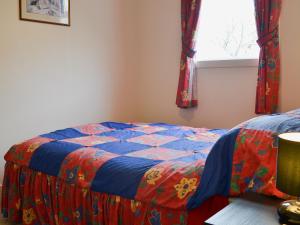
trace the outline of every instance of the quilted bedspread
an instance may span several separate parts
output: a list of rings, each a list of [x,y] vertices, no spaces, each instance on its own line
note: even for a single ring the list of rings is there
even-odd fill
[[[197,200],[201,202],[204,196],[207,197],[217,194],[236,196],[241,194],[247,191],[251,191],[267,195],[276,196],[280,198],[290,198],[276,188],[276,168],[278,144],[278,134],[289,132],[300,132],[300,108],[286,113],[267,115],[256,117],[240,124],[233,128],[219,139],[213,147],[206,161],[205,168],[202,175],[200,184],[193,196],[194,201],[189,201],[188,208],[196,208],[198,204]]]
[[[280,197],[286,197],[275,188],[277,144],[277,134],[285,132],[300,131],[300,109],[286,113],[261,116],[245,122],[230,130],[216,129],[195,128],[159,123],[148,124],[107,122],[75,127],[57,131],[42,135],[13,146],[4,157],[8,161],[59,178],[67,182],[96,192],[112,194],[143,202],[147,202],[174,209],[184,208],[193,209],[200,205],[203,201],[216,194],[225,195],[238,195],[248,190]]]
[[[89,188],[94,192],[107,193],[145,202],[149,202],[171,208],[184,208],[199,185],[206,158],[212,146],[228,130],[216,129],[212,130],[178,126],[160,123],[151,124],[104,122],[60,130],[42,135],[13,146],[4,158],[8,161],[60,178],[66,182],[85,188]]]

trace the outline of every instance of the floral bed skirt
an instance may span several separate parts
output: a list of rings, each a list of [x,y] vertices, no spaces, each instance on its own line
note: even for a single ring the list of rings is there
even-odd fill
[[[7,162],[5,168],[2,193],[2,213],[4,217],[8,217],[9,221],[15,223],[22,223],[28,225],[56,225],[60,224],[69,225],[170,225],[201,225],[209,217],[228,204],[228,199],[221,196],[216,196],[208,200],[195,210],[189,212],[184,209],[178,210],[159,207],[153,204],[126,199],[119,196],[94,192],[65,182],[55,177]]]

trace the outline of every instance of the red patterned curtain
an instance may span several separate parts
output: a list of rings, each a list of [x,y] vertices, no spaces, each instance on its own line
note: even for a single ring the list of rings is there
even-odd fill
[[[257,42],[260,47],[260,52],[258,74],[258,79],[256,95],[256,108],[255,110],[257,114],[268,114],[276,112],[278,106],[279,90],[280,67],[279,44],[279,40],[278,27],[279,19],[281,8],[281,0],[255,0],[256,21],[258,36],[258,40]]]
[[[195,47],[195,36],[198,22],[199,14],[200,10],[201,0],[181,0],[181,15],[182,37],[182,51],[181,56],[180,71],[179,82],[178,86],[176,103],[178,107],[182,108],[186,108],[193,107],[197,106],[197,100],[195,95],[196,81],[194,74],[194,65],[193,58],[195,54],[194,45]]]

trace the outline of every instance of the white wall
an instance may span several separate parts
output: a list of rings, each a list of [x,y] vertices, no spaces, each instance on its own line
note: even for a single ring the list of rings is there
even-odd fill
[[[0,159],[12,144],[39,134],[60,128],[91,122],[107,120],[160,121],[195,126],[218,127],[230,127],[253,116],[255,98],[256,76],[257,68],[237,69],[203,69],[199,71],[198,82],[199,107],[195,109],[181,110],[176,107],[175,100],[178,79],[180,51],[180,0],[90,0],[86,1],[76,0],[71,1],[72,24],[71,28],[22,21],[18,20],[18,0],[1,0],[0,10]],[[298,25],[300,0],[284,0],[281,24],[282,71],[281,106],[282,111],[300,107],[300,65],[299,61],[300,43],[300,30]]]
[[[135,119],[134,99],[132,98],[134,71],[133,65],[135,40],[134,14],[135,10],[134,0],[90,0],[86,1],[78,0],[71,0],[71,11],[72,23],[71,27],[66,27],[21,21],[18,18],[18,0],[1,0],[0,13],[0,161],[0,174],[2,174],[3,164],[3,155],[10,146],[20,141],[48,131],[86,123],[107,120],[131,120]]]
[[[300,25],[299,27],[300,16],[299,12],[300,6],[300,0],[283,0],[283,4],[280,28],[281,32],[281,42],[282,68],[281,91],[281,106],[282,110],[289,110],[299,106],[300,109],[300,43]]]
[[[199,70],[198,77],[198,88],[199,106],[195,109],[178,109],[175,104],[176,91],[178,82],[180,51],[180,34],[180,0],[144,0],[139,2],[139,23],[140,45],[139,58],[140,62],[139,75],[140,88],[139,103],[139,120],[148,122],[151,121],[161,121],[194,126],[219,127],[231,127],[242,121],[254,116],[256,80],[257,78],[257,68],[231,69],[205,69]],[[300,107],[300,63],[300,58],[299,54],[300,50],[300,30],[298,24],[300,20],[300,15],[298,12],[300,5],[300,0],[283,0],[283,8],[281,22],[282,69],[281,110],[285,111],[294,108]]]

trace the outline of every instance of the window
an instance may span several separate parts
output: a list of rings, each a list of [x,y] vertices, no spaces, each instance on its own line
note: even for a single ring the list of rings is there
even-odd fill
[[[196,61],[241,60],[245,62],[248,59],[257,59],[259,54],[259,47],[256,42],[257,38],[256,24],[255,21],[254,0],[203,0],[202,3],[199,22],[199,27],[197,37],[198,38],[196,47],[197,53],[195,57]]]

